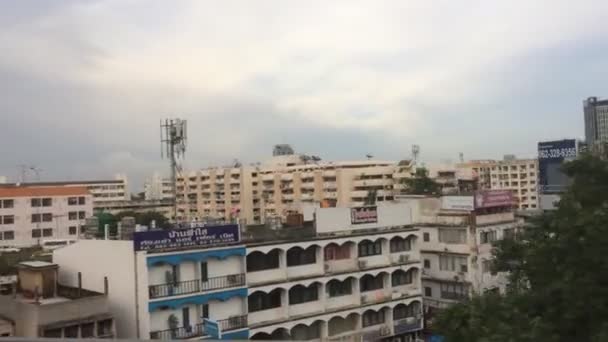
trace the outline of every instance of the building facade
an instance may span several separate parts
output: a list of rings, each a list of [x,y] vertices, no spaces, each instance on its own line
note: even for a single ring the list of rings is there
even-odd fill
[[[55,338],[60,339],[75,338],[84,339],[89,338],[110,339],[115,337],[114,318],[109,309],[107,297],[108,291],[107,285],[104,292],[91,291],[81,286],[72,287],[58,281],[58,266],[52,263],[37,261],[21,262],[18,266],[18,276],[19,282],[13,285],[13,292],[7,295],[0,295],[0,315],[7,321],[11,323],[13,336],[27,338]],[[82,279],[79,274],[71,274],[73,278]]]
[[[468,298],[473,294],[488,291],[505,291],[507,283],[506,274],[493,273],[491,265],[492,261],[492,242],[505,238],[513,238],[523,223],[515,217],[514,198],[510,191],[502,191],[484,190],[469,196],[445,196],[441,198],[427,198],[410,200],[416,202],[418,216],[414,218],[420,227],[421,236],[422,282],[425,306],[432,310],[444,308],[454,303]]]
[[[409,208],[402,204],[383,204],[376,207],[354,208],[321,208],[316,211],[316,225],[278,232],[269,229],[267,233],[280,233],[281,237],[270,238],[250,232],[240,241],[220,247],[167,250],[134,250],[147,243],[128,241],[83,240],[54,252],[54,259],[65,270],[83,272],[83,279],[93,282],[107,275],[110,288],[109,302],[116,315],[118,336],[122,338],[163,339],[209,338],[236,339],[332,340],[375,341],[386,339],[392,341],[414,341],[423,327],[420,254],[418,230],[413,227]],[[223,231],[232,225],[207,227],[204,236],[218,236],[213,229]],[[196,228],[190,228],[185,235],[196,235]],[[151,236],[156,240],[158,232],[150,231]],[[88,267],[94,259],[96,267]]]
[[[586,144],[592,149],[593,149],[608,142],[608,100],[600,100],[596,97],[590,97],[583,101]]]
[[[172,200],[174,197],[173,191],[173,187],[171,179],[163,178],[159,173],[155,173],[149,178],[145,180],[144,187],[144,195],[146,200]]]
[[[400,193],[404,188],[403,180],[411,176],[412,166],[407,160],[399,163],[374,161],[340,162],[323,162],[307,163],[302,160],[302,155],[276,155],[267,165],[214,168],[188,172],[178,178],[177,193],[178,219],[193,220],[204,220],[209,218],[230,221],[243,218],[247,224],[263,223],[270,217],[284,217],[290,212],[301,210],[302,205],[335,206],[346,207],[363,205],[371,195],[378,202],[393,200],[395,193]]]
[[[93,215],[92,197],[86,187],[79,187],[47,186],[43,187],[33,186],[13,186],[0,186],[0,246],[13,246],[20,247],[36,245],[47,239],[62,239],[77,240],[87,218]]]

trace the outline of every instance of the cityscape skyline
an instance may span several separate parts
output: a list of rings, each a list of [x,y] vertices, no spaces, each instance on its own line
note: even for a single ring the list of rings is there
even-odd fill
[[[608,29],[602,24],[603,2],[573,10],[567,2],[488,4],[444,4],[445,12],[434,11],[436,4],[387,2],[381,5],[336,3],[328,7],[315,2],[295,8],[267,1],[264,6],[217,4],[212,12],[200,2],[147,6],[138,2],[102,1],[88,2],[60,1],[44,4],[26,1],[2,6],[0,45],[8,52],[0,56],[0,110],[3,114],[3,138],[16,144],[2,144],[0,151],[6,156],[0,163],[0,175],[17,178],[19,164],[32,164],[42,169],[41,180],[58,180],[108,178],[117,172],[126,172],[137,185],[154,170],[165,171],[166,163],[159,157],[158,119],[175,116],[189,120],[190,143],[184,166],[192,169],[229,163],[236,157],[244,163],[266,160],[275,143],[291,143],[298,152],[318,154],[325,160],[363,159],[369,152],[379,159],[398,160],[409,156],[412,143],[422,146],[421,160],[432,162],[448,159],[456,161],[461,151],[467,159],[499,159],[505,154],[534,158],[538,141],[584,137],[583,100],[590,96],[606,97],[600,92],[608,64],[602,59]],[[137,17],[117,15],[137,11]],[[233,18],[220,23],[214,17]],[[417,18],[434,17],[428,23]]]

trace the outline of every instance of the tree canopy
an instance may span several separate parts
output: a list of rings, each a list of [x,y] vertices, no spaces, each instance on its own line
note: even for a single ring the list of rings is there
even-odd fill
[[[441,186],[429,177],[429,173],[427,169],[422,167],[417,168],[413,177],[404,179],[404,183],[407,187],[406,191],[408,194],[421,195],[428,195],[439,194],[441,191]]]
[[[572,184],[563,196],[555,211],[547,212],[532,220],[516,238],[496,243],[494,268],[498,271],[509,271],[511,284],[505,295],[482,294],[465,303],[455,305],[439,314],[434,328],[449,341],[481,341],[485,342],[514,341],[556,342],[585,341],[608,341],[608,191],[608,162],[591,156],[584,156],[576,160],[565,164],[563,170],[572,180]]]

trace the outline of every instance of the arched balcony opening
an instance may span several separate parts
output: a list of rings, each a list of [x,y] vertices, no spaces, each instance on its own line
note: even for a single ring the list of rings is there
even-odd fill
[[[328,333],[330,337],[332,337],[350,332],[354,333],[357,329],[358,319],[359,321],[359,314],[353,313],[344,318],[339,316],[334,317],[329,320],[328,325]]]
[[[311,302],[317,301],[319,298],[319,283],[314,283],[306,287],[302,285],[297,285],[293,287],[289,290],[289,305],[296,305]]]
[[[309,326],[302,324],[297,325],[291,329],[290,334],[293,340],[305,341],[317,339],[321,339],[321,329],[322,321],[316,321]]]
[[[273,309],[278,308],[282,306],[282,293],[283,289],[278,288],[274,290],[269,293],[258,291],[253,293],[248,296],[248,308],[249,312],[255,312]]]
[[[280,267],[280,261],[281,249],[273,249],[267,253],[263,253],[259,251],[255,251],[247,255],[247,272],[254,272],[268,270],[272,269],[276,269]]]
[[[287,267],[290,267],[306,265],[315,264],[317,259],[317,249],[320,247],[314,245],[304,249],[298,246],[290,248],[287,252]]]

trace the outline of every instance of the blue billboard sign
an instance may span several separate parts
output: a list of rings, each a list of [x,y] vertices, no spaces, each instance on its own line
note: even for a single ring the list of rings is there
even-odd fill
[[[203,321],[203,329],[206,335],[210,335],[211,339],[215,339],[217,340],[221,339],[221,328],[218,322],[210,319],[204,318]]]
[[[141,232],[135,232],[133,235],[133,243],[135,251],[150,250],[155,250],[178,249],[198,247],[210,247],[240,242],[240,233],[239,226],[234,223],[229,225],[209,226],[186,228],[187,229],[156,230]]]
[[[566,139],[565,140],[542,142],[538,143],[538,152],[539,170],[538,174],[539,188],[539,192],[543,194],[560,193],[564,191],[570,183],[569,178],[561,171],[561,167],[564,161],[570,160],[576,158],[578,154],[576,139]]]

